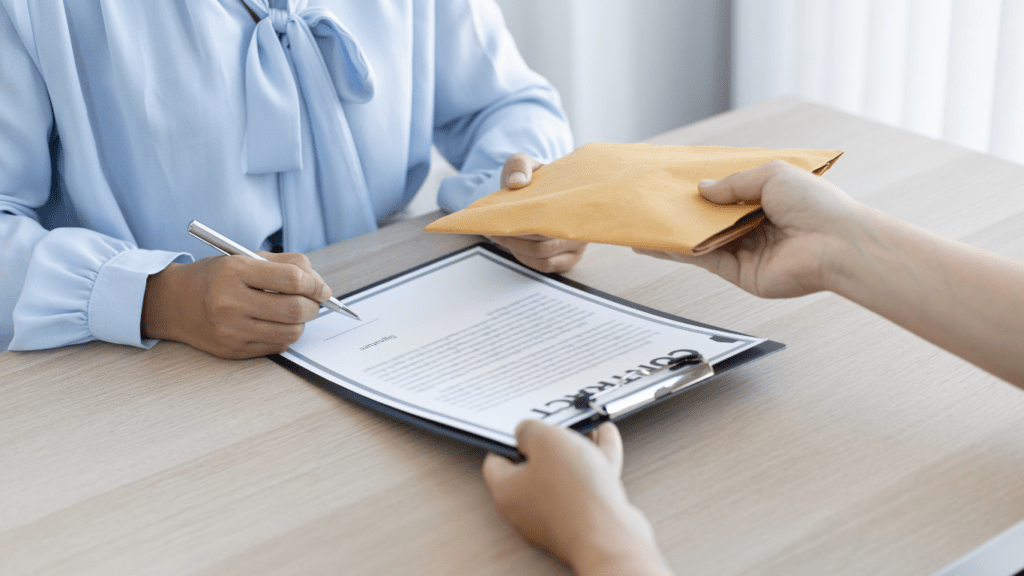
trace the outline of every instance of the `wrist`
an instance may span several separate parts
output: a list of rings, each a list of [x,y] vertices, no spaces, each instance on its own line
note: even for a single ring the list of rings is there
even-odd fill
[[[863,269],[868,258],[878,244],[877,231],[878,212],[868,207],[857,204],[851,206],[842,219],[835,224],[833,241],[828,244],[822,265],[824,289],[848,297],[855,284],[864,278]]]
[[[650,525],[643,513],[635,507],[627,504],[625,510],[596,517],[585,532],[585,538],[575,549],[569,562],[577,576],[588,576],[620,574],[663,576],[672,574],[657,545]]]
[[[178,263],[172,262],[163,270],[155,274],[150,275],[147,281],[141,316],[141,332],[143,337],[155,339],[181,341],[177,334],[178,315],[174,313],[174,298],[181,293],[178,274],[185,265]]]

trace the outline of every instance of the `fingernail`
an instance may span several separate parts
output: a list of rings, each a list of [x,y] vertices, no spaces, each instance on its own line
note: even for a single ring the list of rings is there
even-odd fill
[[[330,290],[326,284],[325,284],[321,290],[320,297],[319,301],[323,302],[329,299],[331,294],[330,295]]]
[[[527,182],[526,175],[522,172],[512,172],[508,177],[507,182],[509,185],[518,184],[526,184]]]
[[[710,186],[716,183],[718,181],[711,179],[702,179],[699,183],[699,187],[705,187]]]

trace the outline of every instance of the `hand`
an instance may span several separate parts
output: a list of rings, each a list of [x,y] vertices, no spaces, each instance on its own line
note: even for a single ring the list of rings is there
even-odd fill
[[[553,238],[540,235],[525,235],[521,236],[488,236],[491,240],[507,249],[522,263],[543,273],[568,271],[580,261],[587,246],[586,242]],[[510,155],[504,164],[500,186],[513,190],[525,187],[532,181],[532,173],[543,167],[543,164],[522,153]]]
[[[729,204],[741,201],[760,202],[768,220],[746,236],[707,254],[696,256],[654,250],[634,249],[637,253],[699,265],[759,297],[770,298],[795,297],[827,289],[832,283],[839,257],[858,216],[861,207],[826,180],[781,161],[775,161],[760,167],[731,175],[717,181],[703,180],[698,186],[703,197],[716,204]]]
[[[203,259],[191,264],[173,264],[148,279],[142,314],[142,332],[145,337],[178,341],[223,358],[240,359],[282,352],[302,335],[305,323],[317,317],[319,304],[331,297],[331,291],[303,254],[264,254],[269,263],[243,256],[218,256]]]
[[[483,465],[484,479],[500,514],[525,538],[570,563],[578,574],[605,573],[670,574],[658,550],[651,527],[641,512],[629,503],[620,478],[623,457],[621,436],[613,424],[607,423],[592,432],[589,439],[571,430],[553,427],[536,420],[526,420],[517,427],[516,433],[519,449],[528,459],[519,465],[494,454],[488,454]]]

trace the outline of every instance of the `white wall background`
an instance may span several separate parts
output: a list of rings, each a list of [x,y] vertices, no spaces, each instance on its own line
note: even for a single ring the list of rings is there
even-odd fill
[[[549,79],[559,91],[574,131],[577,146],[592,141],[617,142],[637,141],[726,110],[729,106],[731,0],[497,0],[523,57],[531,67]],[[410,217],[436,210],[435,194],[441,180],[454,170],[435,152],[431,173],[414,202],[401,216]]]
[[[1024,164],[1024,0],[497,0],[527,64],[547,77],[559,90],[579,144],[592,141],[634,142],[728,109],[747,106],[781,95],[790,94]],[[411,213],[429,212],[439,181],[452,170],[437,156],[437,165]]]
[[[560,92],[579,144],[592,141],[633,142],[728,109],[729,103],[730,22],[731,6],[730,0],[497,0],[520,50],[529,65],[549,79]]]

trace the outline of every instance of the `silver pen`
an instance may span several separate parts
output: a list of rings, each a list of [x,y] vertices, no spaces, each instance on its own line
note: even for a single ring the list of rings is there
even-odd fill
[[[193,236],[225,254],[247,256],[258,260],[267,261],[267,259],[237,243],[197,221],[193,220],[189,225],[188,232]],[[340,313],[346,313],[359,320],[359,316],[335,298],[331,298],[321,304],[330,310]]]

